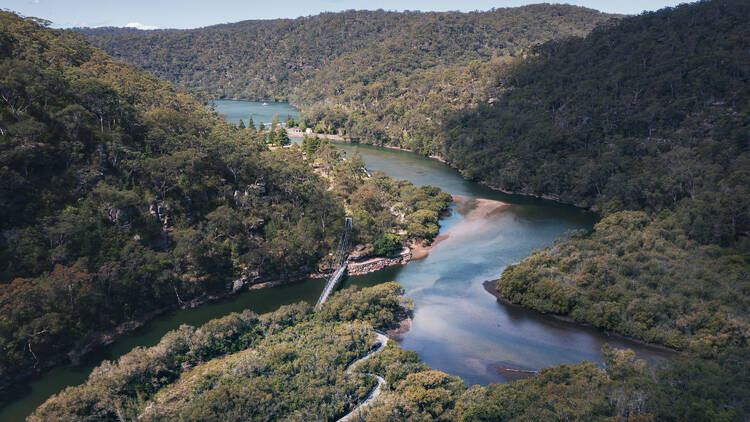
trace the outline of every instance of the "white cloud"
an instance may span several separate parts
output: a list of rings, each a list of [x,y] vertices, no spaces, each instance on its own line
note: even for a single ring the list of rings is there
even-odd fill
[[[125,25],[126,28],[133,28],[141,30],[151,30],[158,29],[158,27],[154,26],[143,25],[143,24],[136,22],[131,22]]]
[[[40,2],[40,0],[30,0],[30,3],[35,4],[39,4]]]

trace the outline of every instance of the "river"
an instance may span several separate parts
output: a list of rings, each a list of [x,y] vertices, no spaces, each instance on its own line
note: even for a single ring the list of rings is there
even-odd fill
[[[434,185],[451,194],[502,201],[511,205],[482,219],[468,220],[464,218],[466,210],[453,204],[451,215],[441,220],[441,233],[449,233],[448,237],[434,247],[426,258],[371,274],[349,278],[343,286],[367,286],[393,280],[404,286],[407,297],[414,299],[415,311],[411,329],[399,342],[404,349],[416,351],[427,365],[460,377],[469,385],[508,381],[497,368],[502,366],[533,370],[557,364],[600,360],[599,351],[604,342],[633,349],[639,357],[654,361],[669,357],[668,351],[607,334],[595,329],[565,322],[519,307],[502,304],[484,290],[482,282],[499,277],[505,266],[520,261],[534,249],[549,245],[572,229],[590,229],[594,221],[592,215],[575,208],[533,198],[505,194],[466,180],[456,171],[438,161],[407,152],[364,145],[337,143],[339,147],[349,153],[360,153],[369,170],[381,170],[393,178],[409,180],[417,185]],[[325,279],[311,279],[289,285],[247,292],[190,310],[174,311],[159,317],[139,329],[120,338],[116,342],[89,355],[79,364],[62,366],[4,392],[0,409],[0,421],[22,420],[47,398],[66,387],[84,382],[93,368],[106,359],[115,359],[135,347],[154,345],[168,331],[185,324],[198,326],[214,318],[249,308],[259,314],[302,300],[314,304],[324,287]],[[218,100],[216,109],[235,121],[252,114],[256,123],[276,113],[284,121],[287,115],[297,118],[297,110],[283,103],[274,103],[264,106],[260,103]]]
[[[278,118],[280,122],[286,122],[290,116],[296,120],[298,117],[298,111],[286,103],[272,102],[266,103],[242,101],[238,100],[215,100],[215,109],[224,116],[227,120],[236,124],[241,120],[247,125],[251,114],[256,128],[262,121],[266,127],[272,122],[274,115]]]

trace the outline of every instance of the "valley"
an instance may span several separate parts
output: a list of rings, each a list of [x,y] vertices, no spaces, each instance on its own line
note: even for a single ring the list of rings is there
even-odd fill
[[[708,0],[629,16],[564,5],[531,5],[472,12],[346,11],[298,18],[240,22],[186,30],[113,28],[52,29],[47,21],[0,11],[0,373],[0,419],[36,421],[111,420],[336,420],[356,414],[357,420],[545,420],[744,421],[749,413],[750,297],[750,55],[749,5],[741,0]],[[344,258],[349,253],[348,272],[324,305],[313,308],[327,280]],[[351,235],[351,248],[336,246],[343,231]]]

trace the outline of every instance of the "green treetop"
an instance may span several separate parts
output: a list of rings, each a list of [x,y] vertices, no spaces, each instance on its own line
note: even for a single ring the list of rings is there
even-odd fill
[[[275,135],[275,140],[278,145],[283,146],[290,145],[291,141],[284,128],[280,127],[276,130]]]

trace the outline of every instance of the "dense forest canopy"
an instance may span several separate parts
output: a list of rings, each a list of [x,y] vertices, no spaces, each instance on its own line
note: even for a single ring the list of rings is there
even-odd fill
[[[750,86],[750,62],[747,51],[750,40],[750,29],[745,25],[750,5],[738,0],[717,0],[649,13],[599,27],[586,37],[549,42],[534,48],[532,57],[499,70],[496,101],[448,117],[441,130],[441,153],[470,177],[481,179],[505,189],[527,193],[552,195],[563,201],[604,210],[628,208],[655,211],[672,207],[685,198],[702,199],[716,208],[730,208],[725,221],[734,225],[729,233],[696,233],[707,241],[731,242],[737,234],[749,230],[738,200],[746,183]],[[710,192],[722,192],[726,198],[703,197]]]
[[[687,238],[681,228],[639,211],[624,211],[610,215],[598,223],[591,235],[575,235],[570,239],[533,253],[519,264],[507,267],[499,282],[499,292],[510,300],[540,311],[571,315],[577,320],[653,343],[659,343],[705,356],[710,356],[727,347],[748,347],[750,299],[750,284],[747,259],[734,250],[726,250],[714,245],[702,245]]]
[[[0,179],[0,370],[4,383],[30,367],[43,367],[90,342],[94,333],[160,308],[188,301],[209,291],[224,291],[229,277],[255,278],[313,268],[336,240],[344,210],[300,156],[289,153],[273,153],[249,132],[237,130],[191,97],[133,67],[116,62],[75,33],[44,28],[44,23],[3,12],[0,16]]]
[[[544,368],[532,379],[469,388],[458,378],[425,366],[414,352],[404,351],[394,342],[349,373],[346,368],[353,360],[372,351],[373,329],[388,329],[412,307],[402,296],[404,289],[392,282],[358,291],[350,289],[335,293],[318,313],[305,304],[290,305],[260,316],[248,311],[214,320],[198,328],[184,326],[165,335],[157,346],[136,349],[114,362],[105,362],[92,373],[87,382],[53,396],[27,419],[32,422],[103,420],[192,421],[337,420],[365,399],[376,383],[371,374],[379,374],[385,381],[383,392],[359,419],[369,421],[563,421],[567,420],[710,421],[742,420],[748,411],[747,350],[723,354],[716,360],[691,360],[679,357],[659,369],[634,358],[633,352],[604,347],[605,370],[590,362]]]
[[[330,96],[336,86],[347,86],[356,80],[365,85],[376,82],[387,74],[400,73],[406,75],[415,70],[434,66],[502,56],[518,56],[533,43],[567,35],[581,35],[610,17],[594,10],[568,6],[536,5],[527,7],[468,13],[444,12],[418,12],[350,11],[290,19],[246,21],[187,30],[136,31],[125,28],[82,28],[78,30],[90,36],[94,44],[122,61],[138,65],[164,79],[221,97],[261,100],[293,98],[297,96],[315,95],[317,100]],[[302,93],[311,88],[316,94]]]
[[[418,188],[382,177],[370,182],[376,195],[389,198],[407,217],[422,210],[436,217],[407,226],[411,218],[400,219],[381,206],[378,227],[365,226],[371,209],[359,203],[367,201],[367,193],[356,193],[365,173],[328,144],[325,149],[342,187],[346,178],[350,184],[332,192],[325,177],[318,174],[299,148],[270,151],[265,143],[268,134],[231,125],[194,98],[133,67],[112,60],[77,33],[46,28],[47,23],[5,12],[0,15],[0,210],[0,374],[3,386],[25,374],[77,356],[99,340],[101,332],[123,322],[142,319],[163,308],[183,305],[208,294],[222,295],[237,289],[237,281],[248,284],[270,279],[289,279],[325,269],[327,255],[342,231],[347,204],[353,200],[366,242],[388,235],[428,241],[435,235],[438,215],[446,209],[450,198],[432,188]]]
[[[439,229],[438,220],[447,212],[452,199],[450,195],[433,186],[414,186],[411,182],[404,180],[393,180],[380,171],[375,171],[368,177],[363,171],[365,164],[359,154],[346,156],[329,142],[315,137],[310,138],[305,136],[300,144],[306,158],[319,172],[330,180],[332,190],[345,205],[347,212],[353,219],[353,239],[364,244],[374,245],[374,254],[379,255],[389,255],[400,251],[403,243],[430,243],[437,236]]]
[[[371,142],[399,145],[430,153],[437,123],[444,112],[464,108],[487,100],[483,87],[494,85],[493,66],[524,55],[531,45],[553,39],[584,35],[597,25],[618,17],[575,6],[541,4],[516,8],[502,8],[484,12],[461,13],[453,12],[416,12],[350,11],[289,20],[249,21],[190,30],[137,31],[120,28],[86,28],[78,30],[90,36],[92,42],[118,59],[140,66],[169,81],[218,97],[264,100],[287,100],[303,109],[304,123],[311,127],[319,123],[329,130]]]
[[[105,362],[93,371],[86,384],[68,388],[38,408],[28,421],[127,420],[182,420],[186,421],[253,420],[324,420],[342,416],[357,402],[362,400],[373,386],[373,380],[361,373],[349,375],[344,371],[351,361],[369,351],[374,336],[373,328],[386,329],[393,325],[396,315],[407,313],[410,303],[400,296],[404,290],[395,283],[386,283],[366,290],[337,293],[317,313],[306,303],[284,306],[274,312],[258,316],[249,310],[211,321],[198,328],[184,325],[166,334],[155,347],[135,349],[115,362]]]
[[[506,190],[546,196],[596,209],[606,217],[590,236],[579,236],[533,254],[530,258],[505,270],[497,286],[504,297],[542,311],[568,314],[581,321],[704,355],[716,354],[725,347],[748,346],[748,296],[750,292],[750,92],[750,28],[747,24],[750,3],[736,0],[714,0],[653,12],[595,29],[588,37],[546,43],[534,49],[535,55],[501,71],[498,101],[450,116],[443,125],[441,138],[444,156],[467,175]]]
[[[457,378],[426,367],[415,355],[392,344],[351,375],[346,364],[370,351],[374,328],[385,329],[409,311],[400,286],[390,283],[361,291],[339,291],[318,313],[301,303],[260,317],[249,312],[168,333],[156,347],[135,350],[116,362],[104,362],[83,385],[67,389],[40,407],[30,420],[145,419],[226,420],[339,418],[365,397],[375,383],[369,372],[383,375],[388,387],[363,417],[367,420],[707,420],[747,420],[749,414],[750,266],[750,4],[743,0],[710,0],[622,19],[571,6],[542,5],[475,13],[343,12],[293,20],[253,21],[185,31],[81,30],[109,53],[190,89],[222,97],[289,100],[305,107],[301,125],[439,155],[471,177],[504,190],[553,198],[597,210],[603,217],[591,233],[577,232],[507,268],[497,283],[499,295],[513,302],[682,350],[678,357],[657,367],[635,360],[632,352],[603,348],[605,368],[586,362],[543,369],[530,380],[468,388]],[[312,138],[289,150],[268,151],[269,134],[230,125],[186,94],[91,47],[78,32],[46,29],[46,23],[2,12],[0,21],[0,373],[3,380],[77,353],[102,329],[227,288],[228,279],[255,280],[313,270],[336,242],[345,212],[355,217],[357,239],[387,255],[409,240],[430,242],[449,199],[431,186],[418,188],[377,174],[365,180],[358,156],[343,158],[333,146]]]

